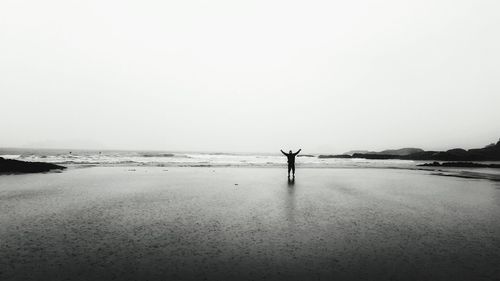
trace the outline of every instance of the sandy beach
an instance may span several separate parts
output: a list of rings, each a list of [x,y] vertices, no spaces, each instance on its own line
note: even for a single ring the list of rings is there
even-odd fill
[[[494,181],[433,175],[431,171],[392,169],[299,169],[294,182],[287,182],[286,170],[274,168],[91,167],[70,169],[61,173],[36,174],[0,176],[0,280],[499,280],[500,273],[500,184]]]

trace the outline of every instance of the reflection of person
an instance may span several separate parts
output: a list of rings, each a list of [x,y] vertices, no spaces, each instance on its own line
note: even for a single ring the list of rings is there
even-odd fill
[[[287,156],[288,166],[288,177],[290,177],[290,172],[292,169],[293,175],[294,178],[295,176],[295,156],[300,153],[301,149],[300,149],[295,153],[293,153],[291,149],[288,154],[287,152],[286,154],[283,150],[279,150],[286,156]]]

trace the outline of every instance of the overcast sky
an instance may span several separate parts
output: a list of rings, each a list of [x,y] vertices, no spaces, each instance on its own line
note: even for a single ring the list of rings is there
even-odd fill
[[[433,149],[481,147],[500,138],[500,0],[350,1],[221,1],[217,0],[203,1],[87,1],[51,0],[39,1],[1,0],[0,8],[0,147],[35,146],[74,146],[99,148],[261,152],[303,148],[305,152],[342,152],[353,149],[377,150],[412,146]]]

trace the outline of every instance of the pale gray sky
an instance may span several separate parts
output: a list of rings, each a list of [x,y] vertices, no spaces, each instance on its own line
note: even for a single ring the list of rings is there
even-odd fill
[[[455,147],[480,147],[500,138],[500,2],[484,0],[364,1],[218,1],[88,1],[38,1],[2,0],[0,4],[0,147],[15,147],[51,143],[62,146],[102,146],[107,148],[218,151],[271,151],[303,148],[305,152],[342,152],[353,149],[375,150],[412,146],[428,149],[443,149]]]

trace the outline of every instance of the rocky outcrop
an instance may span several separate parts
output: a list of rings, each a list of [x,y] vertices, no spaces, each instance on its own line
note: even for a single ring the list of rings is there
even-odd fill
[[[333,158],[352,158],[352,156],[351,155],[343,154],[341,155],[319,155],[318,158],[324,158],[322,159]]]
[[[379,152],[359,153],[355,153],[351,155],[344,154],[342,155],[320,155],[319,158],[353,158],[376,159],[390,159],[413,160],[420,160],[424,161],[428,160],[447,161],[500,161],[500,139],[496,144],[492,144],[483,148],[464,150],[466,149],[458,148],[452,149],[445,151],[426,151],[416,148],[406,148],[395,150],[386,150]]]
[[[416,153],[424,152],[424,150],[419,148],[403,148],[399,149],[385,150],[378,153],[377,154],[393,155],[397,155],[402,156],[408,155]]]
[[[53,170],[61,170],[66,168],[66,167],[54,164],[41,162],[28,162],[16,160],[9,159],[5,159],[0,156],[0,174],[6,174],[29,173],[34,173],[47,172]]]
[[[427,160],[450,161],[500,161],[500,142],[495,145],[490,145],[483,148],[466,150],[458,148],[445,151],[438,152],[432,151],[427,151],[419,153],[411,154],[403,157],[402,159],[415,160]]]
[[[500,164],[485,164],[469,162],[445,162],[441,163],[437,162],[433,162],[431,163],[427,163],[418,165],[416,166],[431,167],[463,167],[482,168],[500,168]]]
[[[409,155],[415,153],[421,152],[425,151],[419,148],[402,148],[400,149],[394,149],[384,150],[379,152],[364,150],[354,150],[344,153],[344,155],[349,155],[353,156],[354,154],[361,155],[375,154],[384,155],[396,155],[400,156]]]
[[[352,158],[359,158],[368,159],[379,160],[394,159],[398,159],[402,156],[395,155],[381,154],[364,154],[356,153],[352,155]]]

